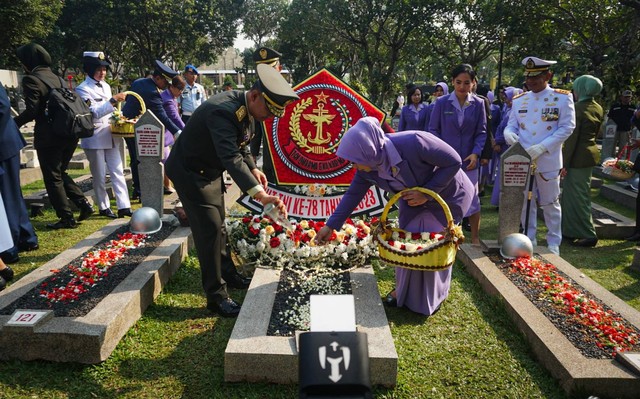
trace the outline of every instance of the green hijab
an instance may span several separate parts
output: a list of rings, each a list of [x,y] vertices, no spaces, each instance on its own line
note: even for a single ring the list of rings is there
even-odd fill
[[[591,99],[600,93],[603,87],[601,80],[591,75],[582,75],[575,80],[573,84],[573,90],[579,102]]]

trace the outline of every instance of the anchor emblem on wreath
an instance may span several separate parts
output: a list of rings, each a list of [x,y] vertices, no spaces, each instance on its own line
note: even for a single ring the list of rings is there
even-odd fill
[[[317,108],[312,111],[316,114],[303,114],[304,118],[312,123],[316,126],[316,134],[314,138],[311,138],[311,131],[307,135],[308,141],[313,144],[320,145],[325,144],[331,141],[331,137],[323,138],[323,124],[325,123],[329,125],[336,115],[329,115],[328,113],[329,111],[324,109],[324,104],[320,101]]]

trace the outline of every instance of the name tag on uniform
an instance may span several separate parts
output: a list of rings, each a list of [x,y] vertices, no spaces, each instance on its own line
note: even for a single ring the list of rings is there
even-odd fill
[[[455,113],[451,111],[445,111],[444,114],[447,115],[452,115]]]
[[[517,112],[522,113],[527,113],[527,109],[521,109]]]

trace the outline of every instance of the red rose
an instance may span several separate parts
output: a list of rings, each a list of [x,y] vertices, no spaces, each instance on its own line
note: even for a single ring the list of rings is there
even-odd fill
[[[411,233],[411,239],[414,240],[420,240],[421,238],[421,233]]]
[[[269,243],[271,248],[277,248],[280,244],[280,239],[278,237],[275,237],[271,238]]]

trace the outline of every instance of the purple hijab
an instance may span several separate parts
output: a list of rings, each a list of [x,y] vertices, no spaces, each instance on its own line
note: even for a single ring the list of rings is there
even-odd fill
[[[339,145],[336,155],[351,162],[369,167],[377,171],[379,176],[387,179],[393,177],[392,166],[397,164],[402,161],[396,148],[381,129],[379,121],[373,117],[363,117],[357,121],[355,125],[348,130],[343,137]]]
[[[438,86],[440,86],[443,90],[443,96],[449,94],[448,86],[447,83],[443,82],[439,82],[435,85]]]

